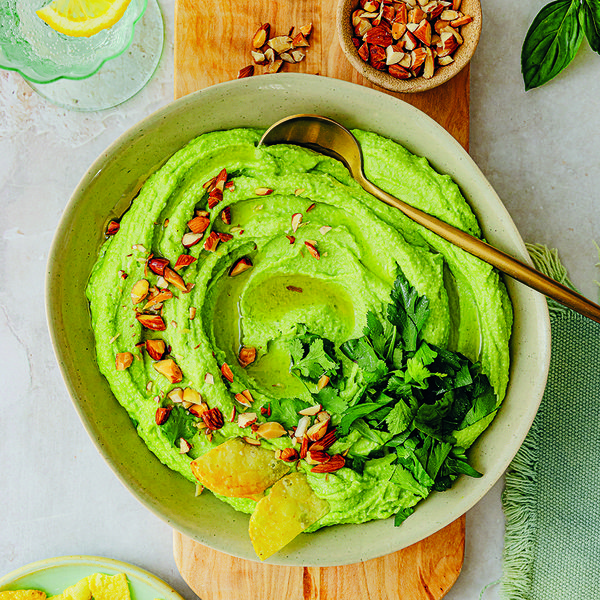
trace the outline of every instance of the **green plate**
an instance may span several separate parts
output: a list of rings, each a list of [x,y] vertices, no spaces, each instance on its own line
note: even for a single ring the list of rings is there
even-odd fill
[[[48,596],[58,594],[85,577],[99,572],[110,575],[126,573],[129,583],[132,600],[184,600],[179,594],[164,582],[154,575],[133,565],[116,560],[107,558],[90,556],[66,556],[42,560],[22,567],[0,578],[0,591],[10,591],[26,589],[35,589],[44,591]]]

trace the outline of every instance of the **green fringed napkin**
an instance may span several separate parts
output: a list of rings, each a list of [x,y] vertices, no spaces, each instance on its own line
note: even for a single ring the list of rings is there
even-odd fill
[[[503,503],[506,520],[506,528],[501,595],[507,600],[600,600],[600,325],[549,300],[552,329],[552,350],[548,384],[538,413],[526,439],[507,472]],[[528,247],[537,268],[572,287],[555,251],[537,245]]]

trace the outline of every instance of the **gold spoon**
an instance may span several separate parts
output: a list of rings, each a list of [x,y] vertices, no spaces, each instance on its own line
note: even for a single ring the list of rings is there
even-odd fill
[[[355,137],[344,127],[332,119],[317,115],[300,114],[284,118],[270,127],[262,137],[259,144],[289,144],[303,146],[340,160],[349,170],[354,179],[369,193],[389,205],[398,209],[417,223],[464,250],[495,267],[502,272],[600,324],[600,307],[583,296],[550,278],[535,269],[481,240],[418,209],[411,206],[380,189],[365,177],[361,149]]]

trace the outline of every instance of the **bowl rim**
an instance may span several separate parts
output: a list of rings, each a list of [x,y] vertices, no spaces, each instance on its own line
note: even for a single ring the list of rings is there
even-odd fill
[[[464,67],[468,65],[477,48],[481,33],[483,16],[480,0],[471,0],[473,7],[472,14],[473,18],[471,32],[469,37],[470,45],[468,51],[460,52],[466,48],[463,43],[454,54],[455,61],[443,69],[439,69],[431,79],[426,79],[421,76],[404,80],[398,79],[383,71],[379,71],[364,61],[358,54],[357,48],[349,42],[351,35],[351,28],[350,19],[352,11],[355,10],[361,0],[339,0],[336,13],[336,27],[338,39],[344,54],[355,70],[369,81],[389,91],[400,93],[415,93],[430,90],[446,82],[462,71]]]
[[[141,3],[138,14],[135,18],[130,27],[130,34],[125,44],[116,52],[94,63],[90,72],[86,74],[77,76],[75,75],[58,75],[52,78],[40,77],[25,67],[20,67],[5,65],[0,57],[0,69],[16,72],[29,82],[37,84],[47,84],[62,80],[81,81],[89,78],[96,74],[109,61],[115,59],[124,54],[130,47],[133,42],[135,35],[136,26],[144,15],[147,9],[149,0],[141,0]]]
[[[420,110],[405,102],[382,92],[344,81],[307,74],[277,74],[224,82],[181,98],[161,108],[124,132],[96,159],[84,175],[71,196],[56,231],[49,254],[46,277],[46,311],[49,330],[56,358],[67,389],[77,412],[93,442],[107,463],[124,485],[144,505],[165,522],[195,540],[216,550],[257,562],[255,555],[229,551],[214,534],[201,533],[184,523],[177,513],[154,498],[137,480],[133,481],[129,479],[119,461],[111,457],[110,449],[103,444],[97,433],[98,427],[86,413],[77,394],[74,378],[66,366],[65,333],[55,326],[60,303],[55,290],[60,264],[61,246],[71,227],[70,221],[86,189],[99,175],[115,154],[136,140],[144,139],[148,132],[181,111],[192,111],[193,107],[215,99],[220,99],[229,92],[241,94],[249,90],[272,93],[277,90],[288,92],[309,89],[314,85],[329,89],[335,102],[341,105],[343,99],[354,93],[372,102],[380,101],[417,118],[427,130],[444,139],[455,151],[461,164],[467,163],[479,183],[497,202],[497,207],[509,229],[508,243],[516,255],[531,264],[531,260],[513,221],[493,189],[464,148],[442,127]],[[375,551],[345,550],[342,557],[316,561],[308,557],[310,550],[303,548],[299,551],[302,559],[293,554],[273,557],[266,563],[293,566],[339,566],[379,557],[401,549],[434,533],[459,517],[476,504],[495,484],[510,463],[525,437],[537,412],[546,383],[550,357],[550,326],[548,308],[544,297],[530,290],[530,318],[534,320],[539,331],[539,347],[536,347],[535,358],[540,368],[539,377],[531,389],[534,401],[528,404],[525,418],[514,425],[510,432],[512,438],[518,441],[511,452],[496,463],[493,470],[477,483],[476,492],[468,491],[466,504],[448,512],[443,523],[420,530],[419,537],[400,544],[390,538],[379,541]],[[364,527],[370,524],[347,525],[324,528],[330,530],[341,527]]]

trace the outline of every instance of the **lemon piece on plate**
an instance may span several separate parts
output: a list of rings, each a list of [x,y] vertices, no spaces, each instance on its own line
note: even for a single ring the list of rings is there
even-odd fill
[[[104,29],[110,28],[121,19],[131,0],[54,0],[49,4],[39,10],[35,13],[53,29],[68,36],[81,37],[89,37]]]

